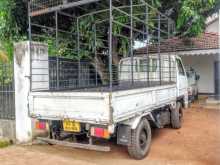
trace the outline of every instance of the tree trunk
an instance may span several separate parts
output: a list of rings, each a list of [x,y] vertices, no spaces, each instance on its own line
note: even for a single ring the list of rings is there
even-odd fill
[[[117,50],[118,52],[117,46],[118,48],[118,38],[113,36],[112,41],[112,61],[113,65],[117,66],[119,62],[119,58],[118,54]]]
[[[99,75],[102,82],[102,84],[107,84],[109,79],[108,73],[108,69],[100,57],[97,56],[93,58],[92,65],[94,66],[95,70],[98,74]]]
[[[92,61],[92,65],[93,65],[96,71],[100,77],[103,84],[107,84],[109,81],[109,68],[108,64],[106,65],[102,60],[100,56],[95,56]],[[113,36],[112,41],[112,61],[113,67],[112,65],[113,79],[113,80],[114,85],[118,78],[118,66],[120,59],[118,56],[117,48],[118,46],[118,38]]]

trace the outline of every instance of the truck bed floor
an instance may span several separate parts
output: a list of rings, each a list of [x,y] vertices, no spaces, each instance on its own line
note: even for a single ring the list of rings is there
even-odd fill
[[[149,87],[153,87],[165,85],[171,85],[176,83],[174,82],[170,82],[164,81],[160,83],[159,81],[154,81],[146,82],[140,81],[136,81],[132,83],[130,82],[123,82],[119,84],[116,84],[112,86],[112,91],[120,91],[132,89],[144,88]],[[72,88],[67,89],[51,90],[45,90],[45,92],[59,92],[63,91],[68,92],[74,92],[72,91],[79,92],[109,92],[110,90],[109,86],[100,86],[96,87],[90,87],[84,88],[70,89]]]

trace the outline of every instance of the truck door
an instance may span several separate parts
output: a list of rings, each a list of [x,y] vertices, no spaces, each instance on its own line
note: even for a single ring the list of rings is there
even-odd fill
[[[186,74],[184,67],[180,58],[176,58],[177,72],[177,90],[178,94],[177,92],[178,97],[181,96],[185,96],[187,93],[188,84]]]

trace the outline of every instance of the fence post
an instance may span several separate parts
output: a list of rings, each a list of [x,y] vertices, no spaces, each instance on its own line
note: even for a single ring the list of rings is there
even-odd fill
[[[29,115],[29,103],[28,99],[30,92],[30,87],[32,87],[32,90],[41,89],[46,89],[45,90],[49,89],[49,74],[47,74],[49,69],[44,69],[49,67],[48,62],[48,52],[47,47],[45,44],[33,42],[26,41],[24,42],[19,42],[14,45],[14,75],[15,97],[15,112],[16,120],[15,118],[16,124],[16,139],[18,143],[23,143],[28,142],[32,140],[32,121]],[[38,70],[34,70],[35,67]],[[31,48],[30,46],[31,43]]]

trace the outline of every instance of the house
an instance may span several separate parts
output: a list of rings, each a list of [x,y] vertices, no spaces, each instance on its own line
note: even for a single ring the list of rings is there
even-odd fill
[[[207,19],[205,32],[197,37],[187,38],[172,37],[172,38],[162,41],[160,47],[160,54],[163,55],[176,54],[182,57],[183,62],[185,66],[186,70],[190,69],[191,67],[195,69],[196,73],[200,75],[200,79],[198,82],[199,93],[207,95],[220,95],[220,22],[219,13],[217,13]],[[137,50],[137,54],[143,54],[147,53],[154,54],[158,54],[157,49],[157,45],[150,45],[147,50],[145,46]]]
[[[193,67],[200,76],[200,79],[198,83],[199,91],[199,93],[203,94],[216,95],[220,95],[220,20],[219,13],[214,13],[212,17],[207,18],[205,32],[200,36],[196,38],[193,38],[196,49],[195,50],[183,51],[178,52],[178,54],[182,56],[183,61],[187,68],[192,67]]]

